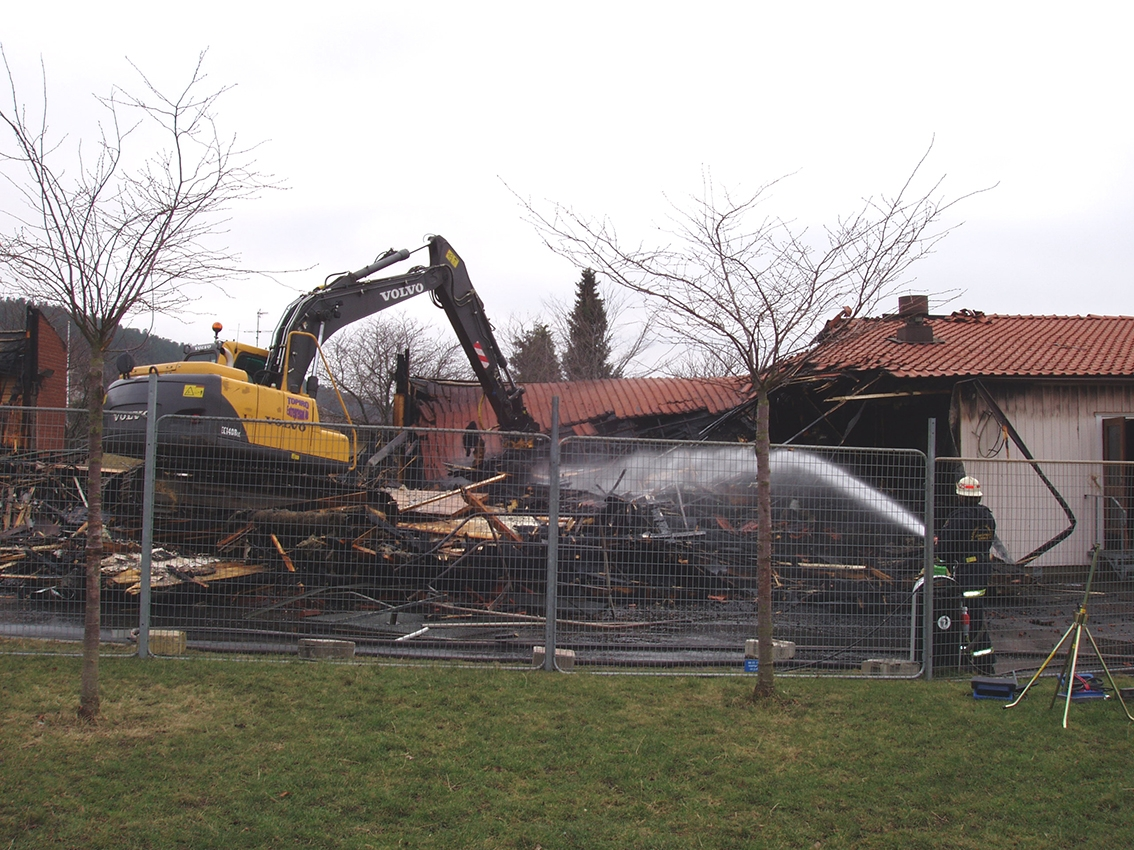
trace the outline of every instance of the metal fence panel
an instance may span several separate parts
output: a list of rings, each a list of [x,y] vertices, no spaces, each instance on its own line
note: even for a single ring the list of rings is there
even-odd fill
[[[940,458],[936,470],[936,496],[938,529],[958,504],[953,485],[964,474],[980,480],[984,501],[995,517],[997,536],[993,550],[992,579],[983,604],[996,660],[996,673],[1004,675],[1037,668],[1072,622],[1082,600],[1093,548],[1099,546],[1098,568],[1089,602],[1092,631],[1109,664],[1134,664],[1134,552],[1128,546],[1134,478],[1134,464],[1127,462],[1097,462],[968,458]]]
[[[155,504],[151,617],[157,655],[190,649],[245,653],[296,653],[301,640],[353,641],[356,654],[382,658],[537,664],[545,650],[550,489],[549,438],[531,435],[330,425],[290,429],[282,423],[162,417]],[[755,454],[751,445],[571,437],[561,442],[555,646],[577,670],[745,673],[747,642],[756,636]],[[917,452],[783,447],[773,449],[773,594],[778,673],[916,675],[921,666],[919,577],[924,562],[925,458]],[[1134,664],[1134,464],[941,458],[934,474],[937,532],[956,503],[952,485],[962,473],[977,476],[998,524],[997,562],[985,606],[998,674],[1037,667],[1076,615],[1094,546],[1101,547],[1090,617],[1107,662]],[[7,637],[76,641],[81,637],[87,457],[85,415],[82,411],[0,408],[0,633]],[[109,454],[104,460],[105,555],[101,615],[108,652],[127,647],[139,621],[143,470],[140,458]],[[934,648],[935,667],[967,669],[951,636]],[[274,445],[276,453],[246,452],[247,435]]]
[[[473,660],[532,664],[532,646],[541,642],[547,487],[533,479],[548,457],[548,439],[540,436],[329,425],[298,427],[273,421],[241,422],[239,435],[232,420],[166,416],[159,421],[151,616],[152,630],[185,634],[189,648],[246,653],[293,653],[354,643],[353,654],[390,658]],[[122,594],[138,594],[141,575],[135,553],[121,556],[118,574],[106,580]],[[449,477],[437,485],[425,483],[423,458],[443,462]],[[127,499],[119,519],[136,531],[142,516],[129,512],[141,499]],[[244,434],[272,450],[251,449]],[[150,648],[162,655],[162,641]]]
[[[666,442],[569,437],[562,451],[563,529],[560,541],[559,642],[582,666],[735,672],[752,669],[750,640],[756,638],[756,459],[753,445]],[[924,456],[916,452],[775,448],[772,455],[774,606],[777,669],[783,672],[821,672],[915,675],[921,666],[911,661],[911,591],[924,561]]]
[[[17,639],[8,643],[9,649],[74,653],[83,633],[83,619],[87,508],[88,438],[87,412],[81,410],[0,406],[0,636]],[[101,609],[105,651],[128,649],[131,630],[137,625],[137,607],[103,599]],[[104,492],[111,490],[122,471],[114,457],[105,460]]]

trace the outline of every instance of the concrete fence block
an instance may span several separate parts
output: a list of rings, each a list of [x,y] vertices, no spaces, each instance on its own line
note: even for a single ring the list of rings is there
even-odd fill
[[[574,670],[575,662],[575,652],[572,650],[556,648],[555,653],[555,662],[558,669],[564,671]],[[546,648],[543,646],[532,646],[532,665],[541,668],[544,664],[546,656]]]
[[[920,673],[921,665],[917,662],[906,659],[894,659],[872,658],[863,661],[861,669],[863,673],[876,676],[911,676]]]
[[[186,632],[182,630],[155,630],[151,629],[148,636],[148,648],[150,653],[154,655],[163,655],[167,656],[182,655],[186,652],[187,644]]]
[[[328,659],[345,659],[354,658],[356,646],[355,641],[331,639],[300,638],[298,645],[298,654],[301,659],[313,660]]]
[[[789,660],[795,657],[796,646],[794,642],[773,639],[773,662]],[[748,639],[745,643],[745,658],[758,658],[759,641],[756,639]]]

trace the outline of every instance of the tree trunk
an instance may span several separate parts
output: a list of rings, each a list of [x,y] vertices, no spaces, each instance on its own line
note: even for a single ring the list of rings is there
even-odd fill
[[[758,700],[773,697],[775,692],[774,667],[772,585],[772,536],[771,491],[769,412],[769,400],[766,388],[757,382],[757,422],[755,446],[757,461],[757,574],[758,578],[757,609],[758,666],[757,681],[752,698]]]
[[[79,716],[86,720],[97,719],[100,709],[99,682],[99,653],[101,626],[100,611],[101,565],[103,550],[103,531],[101,490],[103,417],[103,352],[92,347],[90,364],[86,379],[89,422],[89,454],[87,484],[88,513],[85,557],[86,589],[84,612],[83,658],[81,675]]]

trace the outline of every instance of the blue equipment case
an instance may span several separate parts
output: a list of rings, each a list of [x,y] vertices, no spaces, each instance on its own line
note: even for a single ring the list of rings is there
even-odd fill
[[[987,699],[1007,701],[1014,699],[1018,683],[1015,678],[974,677],[971,681],[973,697],[977,699]]]

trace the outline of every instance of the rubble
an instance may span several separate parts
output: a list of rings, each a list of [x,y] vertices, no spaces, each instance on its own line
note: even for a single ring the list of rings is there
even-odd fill
[[[207,589],[211,582],[238,578],[263,573],[266,569],[261,565],[229,561],[207,556],[183,557],[164,549],[158,548],[151,552],[151,589],[158,590],[188,583]],[[109,587],[123,590],[128,595],[137,595],[141,590],[141,553],[115,553],[101,560],[101,571],[104,583]]]
[[[81,593],[87,510],[86,497],[80,481],[86,473],[64,455],[54,457],[12,456],[4,458],[0,473],[0,585],[16,586],[22,596],[47,591],[44,598],[70,599]]]
[[[280,598],[296,598],[310,588],[355,588],[380,611],[421,600],[462,604],[483,610],[524,612],[541,608],[546,576],[549,494],[545,485],[498,471],[475,483],[435,490],[381,487],[254,509],[164,515],[155,536],[163,546],[153,551],[150,585],[155,594],[189,590],[207,594],[224,587],[251,606],[273,606]],[[638,495],[627,491],[624,472],[610,481],[612,493],[591,487],[561,491],[559,529],[560,597],[584,610],[615,610],[627,605],[704,603],[721,604],[755,598],[756,571],[754,491],[745,479],[702,486],[656,486]],[[888,529],[839,528],[793,497],[776,503],[773,545],[776,595],[802,605],[844,599],[860,608],[885,601],[887,595],[907,589],[922,560],[920,540]],[[82,587],[85,504],[77,468],[39,464],[3,481],[0,539],[0,581],[5,585]],[[141,592],[140,556],[129,511],[109,500],[107,555],[101,563],[105,589],[131,597]],[[323,603],[306,607],[322,613]]]

